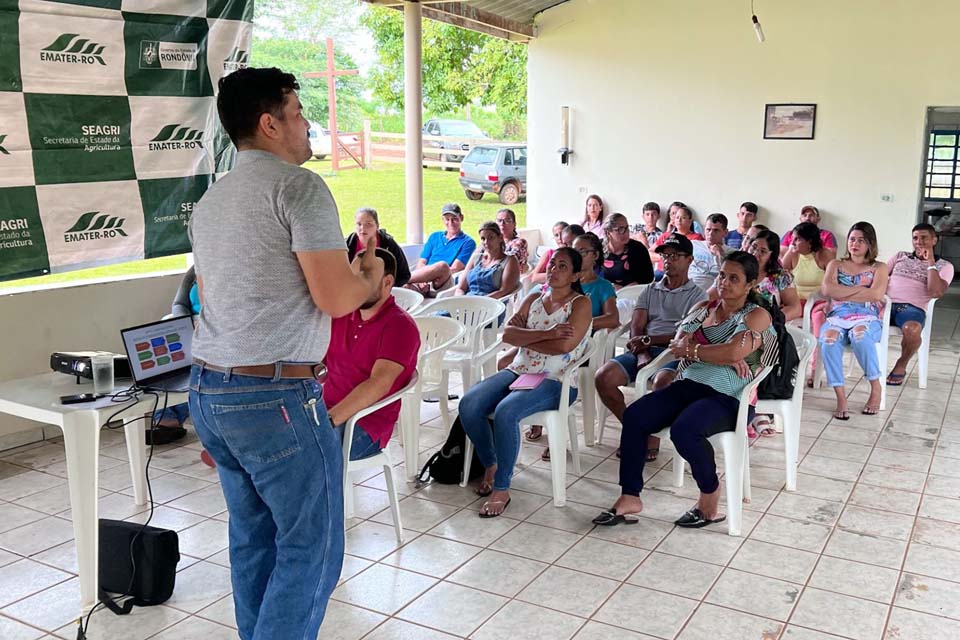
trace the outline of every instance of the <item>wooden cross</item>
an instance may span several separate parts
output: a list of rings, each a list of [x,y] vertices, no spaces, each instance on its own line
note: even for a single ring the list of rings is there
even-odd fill
[[[358,75],[359,71],[355,69],[349,70],[336,70],[334,59],[334,44],[333,39],[328,37],[326,41],[326,57],[327,67],[326,71],[312,72],[307,72],[302,75],[306,78],[326,78],[328,86],[328,106],[329,120],[328,127],[331,133],[331,154],[332,170],[335,172],[339,170],[339,144],[336,114],[336,76]]]

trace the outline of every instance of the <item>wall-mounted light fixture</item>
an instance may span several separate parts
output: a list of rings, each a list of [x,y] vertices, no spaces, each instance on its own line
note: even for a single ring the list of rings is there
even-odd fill
[[[567,106],[561,106],[561,147],[558,151],[561,155],[561,163],[565,165],[569,164],[570,156],[574,153],[570,148],[569,140],[570,126],[570,108]]]
[[[760,23],[758,18],[754,10],[754,2],[755,1],[751,0],[751,17],[752,25],[758,40],[761,44],[765,41],[765,37]]]

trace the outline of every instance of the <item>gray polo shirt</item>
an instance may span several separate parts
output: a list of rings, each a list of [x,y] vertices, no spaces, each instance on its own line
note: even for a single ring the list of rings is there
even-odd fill
[[[707,294],[691,280],[676,289],[670,289],[666,286],[665,278],[648,286],[641,294],[637,300],[635,309],[642,309],[648,311],[648,319],[646,330],[647,335],[665,335],[674,334],[681,320],[687,316],[691,308],[696,304],[707,299]]]
[[[340,249],[346,251],[335,202],[323,180],[315,173],[286,162],[269,151],[239,151],[235,168],[211,187],[196,204],[189,225],[197,275],[202,281],[202,307],[192,349],[194,356],[212,364],[227,367],[288,362],[320,362],[325,355],[330,337],[330,318],[315,307],[295,252]]]

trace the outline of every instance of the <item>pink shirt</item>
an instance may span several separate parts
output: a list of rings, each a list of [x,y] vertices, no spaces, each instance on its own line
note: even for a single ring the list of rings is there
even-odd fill
[[[835,236],[831,231],[824,229],[820,229],[821,244],[825,247],[831,249],[837,249],[837,242]],[[781,246],[788,246],[792,245],[794,233],[792,229],[784,234],[781,239]]]
[[[908,303],[924,311],[931,298],[927,292],[928,274],[928,263],[914,257],[913,252],[899,252],[886,261],[890,274],[887,292],[893,303]],[[952,263],[939,258],[934,265],[938,267],[940,277],[949,284],[953,280],[954,274],[954,267]]]
[[[420,342],[419,330],[412,317],[397,305],[392,296],[376,314],[365,322],[358,311],[331,321],[331,338],[325,361],[327,368],[327,378],[323,385],[324,400],[327,407],[335,406],[358,385],[370,378],[376,359],[386,359],[402,365],[404,370],[397,378],[386,395],[391,395],[408,384],[416,368]],[[397,401],[360,420],[358,424],[382,448],[386,446],[392,434],[400,409],[401,402]]]

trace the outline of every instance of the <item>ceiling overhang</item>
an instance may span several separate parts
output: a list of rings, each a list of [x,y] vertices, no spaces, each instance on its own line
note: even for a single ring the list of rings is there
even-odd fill
[[[495,37],[516,42],[527,43],[536,36],[534,22],[537,14],[551,7],[561,4],[568,0],[465,0],[461,1],[439,0],[420,0],[422,16],[437,21],[486,34]],[[363,0],[369,3],[401,10],[408,0]]]

